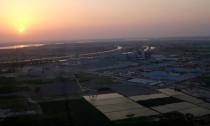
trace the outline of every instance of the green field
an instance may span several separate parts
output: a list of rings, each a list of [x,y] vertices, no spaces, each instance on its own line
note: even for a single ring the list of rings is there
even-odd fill
[[[109,77],[96,75],[95,74],[83,73],[82,72],[77,74],[76,75],[76,76],[81,83],[95,82],[93,83],[98,84],[103,84],[101,85],[106,84],[114,84],[118,82],[116,80]]]
[[[203,77],[202,78],[202,79],[206,85],[206,87],[210,88],[210,75],[208,75]]]
[[[43,115],[32,116],[16,118],[9,119],[5,120],[3,124],[10,126],[12,125],[31,126],[109,126],[110,124],[109,120],[101,113],[98,111],[91,105],[84,100],[82,99],[79,99],[75,100],[60,101],[52,102],[44,102],[40,103],[41,106],[43,110]]]
[[[17,96],[0,96],[0,109],[10,109],[12,111],[19,112],[26,111],[26,110],[31,108],[28,102],[26,101],[28,100],[23,97]]]
[[[160,98],[148,100],[142,101],[138,101],[138,103],[144,106],[148,107],[152,107],[162,105],[170,104],[175,103],[182,102],[182,100],[172,97],[167,97],[165,98]]]

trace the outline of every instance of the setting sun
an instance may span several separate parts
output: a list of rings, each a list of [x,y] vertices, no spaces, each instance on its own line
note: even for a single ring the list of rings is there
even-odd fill
[[[19,41],[17,39],[19,35],[26,40],[46,40],[90,39],[98,38],[96,39],[105,38],[127,38],[150,37],[173,36],[182,36],[183,34],[187,36],[200,35],[209,35],[210,31],[208,29],[210,26],[209,22],[210,18],[209,14],[210,12],[210,1],[206,0],[179,0],[167,2],[164,0],[113,0],[115,1],[109,0],[105,1],[101,0],[31,0],[0,0],[0,39],[10,41]]]
[[[4,3],[5,5],[3,9],[6,13],[7,11],[7,15],[4,15],[3,17],[7,25],[8,32],[9,31],[17,34],[21,34],[24,33],[33,27],[36,27],[38,17],[37,14],[42,15],[36,11],[40,9],[38,9],[33,7],[34,4],[32,4],[29,2],[28,2],[25,0],[21,2],[14,0],[14,2],[7,5],[11,5],[9,6],[5,6],[8,4]]]
[[[25,32],[27,26],[27,22],[25,21],[18,21],[16,25],[15,26],[17,29],[19,33],[21,33]]]
[[[23,28],[19,28],[18,31],[20,33],[24,33],[25,32],[25,28],[21,27]]]
[[[12,20],[11,20],[13,23],[14,28],[20,33],[24,33],[26,30],[27,29],[30,27],[32,21],[33,21],[31,17],[27,15],[22,15],[24,16],[18,17],[14,16]]]

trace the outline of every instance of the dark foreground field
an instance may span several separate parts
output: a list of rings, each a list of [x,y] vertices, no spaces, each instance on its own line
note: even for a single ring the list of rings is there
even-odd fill
[[[78,99],[74,100],[50,102],[46,102],[40,103],[42,107],[43,111],[43,115],[29,116],[14,118],[8,118],[1,123],[1,126],[141,126],[170,126],[191,126],[193,122],[193,121],[190,120],[185,118],[185,116],[178,113],[170,113],[165,115],[161,115],[154,117],[136,118],[111,122],[101,113],[83,99]]]

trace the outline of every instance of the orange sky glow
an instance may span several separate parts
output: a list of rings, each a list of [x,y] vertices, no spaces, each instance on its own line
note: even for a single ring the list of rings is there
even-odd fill
[[[0,0],[0,42],[9,41],[18,41],[22,40],[29,41],[56,40],[80,39],[119,38],[132,38],[155,37],[180,36],[190,36],[201,35],[205,36],[210,34],[210,0]]]

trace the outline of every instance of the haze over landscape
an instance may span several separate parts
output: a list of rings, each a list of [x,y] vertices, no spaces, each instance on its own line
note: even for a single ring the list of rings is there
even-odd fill
[[[0,126],[210,126],[210,0],[0,0]]]
[[[23,41],[36,41],[82,39],[97,39],[128,38],[162,37],[177,36],[208,36],[210,33],[210,0],[133,0],[43,0],[0,0],[0,42]]]

